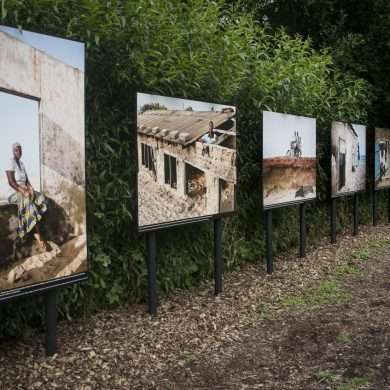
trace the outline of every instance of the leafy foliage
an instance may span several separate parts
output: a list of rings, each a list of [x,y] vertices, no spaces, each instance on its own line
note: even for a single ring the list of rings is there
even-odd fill
[[[184,2],[177,0],[110,0],[4,0],[1,13],[2,23],[26,29],[85,41],[87,49],[87,165],[90,277],[88,284],[74,286],[61,292],[60,308],[62,315],[68,317],[127,302],[144,301],[146,293],[146,271],[143,237],[136,233],[136,138],[129,129],[134,120],[135,92],[139,91],[211,101],[233,102],[239,106],[239,213],[234,217],[225,220],[224,236],[226,270],[236,269],[245,262],[261,262],[264,257],[264,240],[259,186],[260,180],[261,110],[274,110],[312,116],[318,118],[318,203],[308,209],[310,239],[314,241],[327,233],[327,194],[329,183],[329,132],[331,120],[366,121],[371,98],[367,82],[337,70],[328,51],[315,52],[309,41],[261,26],[249,13],[222,1],[191,0]],[[212,276],[212,229],[209,223],[190,226],[159,232],[158,282],[161,294],[179,288],[192,288]],[[22,301],[0,307],[1,319],[0,334],[14,334],[25,325],[34,325],[41,322],[40,305],[38,301],[32,306]],[[297,243],[297,210],[275,210],[275,249],[284,249]],[[340,206],[340,228],[348,222],[349,207],[346,202]]]
[[[370,119],[380,126],[389,126],[390,120],[390,114],[388,109],[390,101],[389,59],[390,53],[388,49],[390,42],[390,3],[386,0],[367,0],[363,1],[343,0],[271,0],[256,1],[248,0],[244,2],[236,2],[244,9],[253,11],[257,20],[264,21],[275,28],[282,26],[291,35],[299,34],[304,37],[310,37],[316,48],[329,47],[333,58],[338,67],[342,70],[364,78],[372,85],[374,93],[373,107],[370,113]]]

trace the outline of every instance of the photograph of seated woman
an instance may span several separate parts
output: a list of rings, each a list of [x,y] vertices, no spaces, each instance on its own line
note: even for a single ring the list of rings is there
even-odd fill
[[[13,156],[10,161],[10,165],[6,171],[8,183],[15,192],[8,198],[9,204],[16,204],[18,208],[18,218],[17,237],[22,240],[25,236],[34,231],[34,236],[38,243],[41,250],[46,251],[47,247],[45,242],[42,237],[40,231],[39,224],[42,219],[43,215],[47,210],[47,205],[46,200],[43,194],[34,190],[28,178],[26,167],[21,160],[22,154],[22,146],[18,143],[14,143],[12,147]]]

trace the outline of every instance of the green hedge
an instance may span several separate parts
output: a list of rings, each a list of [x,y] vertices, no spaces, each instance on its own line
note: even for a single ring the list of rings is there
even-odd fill
[[[177,0],[112,0],[5,0],[2,4],[2,23],[26,29],[85,41],[87,46],[87,155],[90,279],[88,283],[62,290],[60,300],[61,315],[68,317],[88,314],[98,309],[125,303],[145,301],[146,292],[146,270],[144,256],[144,237],[136,233],[134,192],[136,179],[135,134],[130,134],[131,109],[134,105],[133,92],[140,91],[212,101],[232,102],[239,106],[239,174],[238,215],[226,220],[224,230],[226,270],[236,269],[246,262],[255,262],[261,266],[264,259],[263,215],[261,205],[259,164],[261,113],[263,109],[307,115],[317,117],[318,139],[318,201],[308,209],[309,238],[311,243],[328,232],[329,145],[331,120],[349,120],[365,123],[371,102],[369,85],[364,81],[339,72],[327,52],[315,52],[308,41],[290,37],[282,31],[271,31],[256,23],[250,14],[241,14],[224,1],[189,0],[185,2]],[[212,224],[204,223],[158,233],[159,255],[158,261],[159,271],[158,278],[160,293],[167,293],[177,288],[190,288],[209,281],[212,274]],[[42,299],[27,299],[0,306],[0,335],[15,334],[42,323]],[[282,250],[297,244],[298,224],[296,208],[275,211],[275,250]],[[350,222],[350,206],[347,201],[339,201],[340,229]],[[361,217],[368,223],[369,213],[368,199],[362,197]]]

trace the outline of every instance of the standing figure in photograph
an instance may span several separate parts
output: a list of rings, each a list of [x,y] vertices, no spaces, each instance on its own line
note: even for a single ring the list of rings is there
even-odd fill
[[[21,160],[22,154],[22,146],[18,143],[14,143],[12,147],[13,157],[11,158],[10,165],[6,172],[7,177],[10,187],[16,191],[16,192],[9,197],[8,201],[12,204],[16,204],[18,207],[18,220],[17,237],[22,240],[29,233],[35,230],[34,236],[40,246],[41,250],[46,251],[46,244],[41,235],[39,225],[43,215],[47,210],[46,200],[43,194],[35,191],[34,190],[29,180],[25,166]]]
[[[201,137],[201,142],[207,144],[212,144],[216,142],[217,138],[216,134],[214,131],[214,125],[213,121],[210,121],[209,124],[209,128],[208,133],[207,133]]]
[[[200,142],[203,144],[202,155],[207,154],[209,154],[209,149],[207,145],[216,143],[217,137],[217,136],[215,132],[214,131],[214,125],[213,121],[210,121],[209,124],[209,128],[208,133],[205,134],[201,137]]]
[[[294,131],[294,137],[293,141],[290,142],[290,149],[288,149],[286,155],[292,157],[301,157],[302,155],[302,143],[301,136],[299,136],[299,132],[298,131]]]

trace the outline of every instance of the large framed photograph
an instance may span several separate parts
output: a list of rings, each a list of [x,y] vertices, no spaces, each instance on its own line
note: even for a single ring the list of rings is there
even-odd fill
[[[262,163],[263,187],[263,207],[267,209],[304,202],[316,198],[316,122],[314,118],[264,111],[263,116],[263,159]]]
[[[335,121],[332,123],[331,138],[331,175],[332,197],[341,196],[347,194],[365,190],[366,186],[366,127],[362,125],[354,124],[346,122],[339,122]]]
[[[0,25],[0,224],[0,301],[85,279],[87,275],[87,245],[85,179],[85,141],[84,82],[85,52],[83,43],[12,28]]]
[[[376,128],[375,131],[375,189],[378,190],[388,188],[390,188],[390,129],[380,128]]]
[[[236,108],[228,105],[203,102],[178,98],[139,93],[137,93],[137,137],[138,159],[138,221],[139,231],[143,231],[208,219],[214,216],[235,212],[236,170]]]

